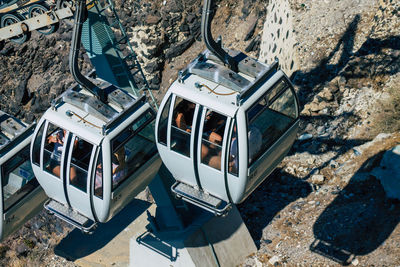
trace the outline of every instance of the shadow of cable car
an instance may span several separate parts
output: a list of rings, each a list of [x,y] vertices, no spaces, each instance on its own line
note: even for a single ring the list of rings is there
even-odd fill
[[[255,241],[256,245],[260,248],[260,242],[263,238],[263,231],[275,218],[280,217],[279,213],[286,207],[292,204],[292,209],[297,205],[297,201],[302,198],[306,198],[312,191],[312,186],[308,182],[298,178],[286,172],[279,168],[278,168],[242,203],[238,205],[242,217],[252,237]]]
[[[99,224],[94,233],[89,235],[76,228],[65,237],[54,249],[56,255],[60,256],[72,261],[85,257],[99,250],[107,245],[112,240],[124,231],[129,224],[130,224],[150,207],[151,203],[139,199],[135,199],[108,222],[104,224]]]
[[[370,172],[382,158],[383,151],[367,160],[353,177],[348,184],[338,195],[334,200],[322,213],[315,223],[313,229],[315,238],[314,242],[310,245],[310,250],[326,257],[343,265],[349,265],[355,257],[371,253],[384,243],[389,237],[396,227],[399,222],[400,214],[400,201],[388,199],[380,181],[370,174]]]

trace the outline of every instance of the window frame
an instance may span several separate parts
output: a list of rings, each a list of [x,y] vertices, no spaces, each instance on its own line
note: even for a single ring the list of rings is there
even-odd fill
[[[227,135],[229,125],[228,124],[228,118],[230,117],[220,112],[215,110],[208,107],[203,106],[202,108],[200,121],[201,125],[201,127],[199,127],[199,135],[198,133],[200,146],[199,147],[200,151],[200,155],[199,162],[202,166],[207,166],[207,167],[217,171],[222,172],[223,163],[222,161],[224,150],[225,141],[226,141],[224,138],[226,135],[228,140],[229,136],[230,135]],[[209,111],[214,112],[221,116],[224,116],[225,121],[224,122],[223,133],[221,137],[222,138],[221,143],[221,144],[214,143],[208,140],[203,137],[207,114]],[[210,163],[205,163],[201,158],[201,157],[203,142],[205,142],[209,144],[214,145],[218,148],[221,155],[221,160],[219,169],[213,167],[208,164]]]
[[[171,103],[175,102],[176,97],[172,94],[171,94],[165,104],[162,111],[161,112],[158,124],[157,131],[157,143],[168,147],[168,143],[169,139],[168,136],[171,113]],[[160,130],[161,125],[166,119],[165,140],[166,141],[165,143],[160,141]],[[167,114],[166,118],[163,119],[163,113],[166,112],[167,110]]]
[[[83,138],[76,134],[71,132],[72,136],[71,137],[71,142],[69,145],[67,163],[67,168],[66,172],[67,176],[65,179],[68,177],[68,185],[73,187],[81,191],[86,194],[88,193],[88,184],[89,186],[89,191],[90,189],[90,180],[92,176],[92,168],[94,160],[96,160],[96,153],[97,145]],[[72,162],[73,155],[74,151],[74,143],[76,138],[77,138],[86,142],[91,145],[92,145],[92,149],[91,150],[88,154],[89,154],[89,161],[87,170],[85,170],[80,166],[79,165]],[[71,183],[70,176],[72,165],[76,168],[78,168],[87,172],[85,187],[85,190],[75,184]]]
[[[2,197],[3,213],[5,213],[8,211],[13,207],[19,203],[25,198],[32,192],[40,186],[38,181],[34,174],[33,169],[32,170],[33,178],[29,180],[26,184],[17,190],[16,192],[20,191],[23,187],[27,185],[32,186],[26,193],[26,194],[21,197],[13,202],[11,205],[6,208],[5,203],[6,203],[5,199],[4,190],[4,183],[6,176],[6,172],[5,174],[4,168],[8,163],[14,159],[16,155],[11,156],[6,162],[1,165],[1,172],[2,182],[1,187],[2,193]],[[19,164],[15,165],[12,169],[8,171],[8,175],[9,175],[17,168],[23,164],[23,162],[28,161],[30,162],[30,144],[28,144],[17,154],[20,154],[23,150],[27,149],[28,151],[27,158],[24,160]]]
[[[174,152],[188,159],[192,159],[191,153],[192,149],[192,143],[193,135],[192,137],[193,129],[195,128],[194,124],[197,120],[196,119],[198,118],[201,107],[198,103],[176,94],[173,94],[173,98],[171,102],[168,123],[168,132],[167,141],[169,150]],[[174,125],[174,113],[176,108],[179,103],[177,105],[176,102],[178,98],[180,98],[182,102],[184,100],[189,102],[195,105],[193,112],[193,117],[192,121],[191,128],[192,129],[190,133],[180,128],[176,125]],[[172,142],[173,128],[186,135],[189,134],[189,155],[184,154],[180,151],[174,150],[172,147]]]
[[[155,113],[153,109],[148,109],[136,119],[121,131],[114,137],[111,139],[110,144],[110,150],[111,154],[118,150],[122,147],[129,141],[140,133],[142,130],[153,122],[155,123],[156,114]],[[132,133],[127,137],[121,143],[117,145],[115,149],[114,148],[114,143],[122,133],[123,135],[124,131],[130,128],[132,129],[133,125],[147,115],[148,114],[152,115],[145,121],[145,122],[140,125],[140,127],[135,130],[132,130]],[[119,187],[127,181],[129,177],[133,175],[137,170],[137,168],[130,173],[127,173],[123,180],[121,181],[115,186],[114,185],[113,181],[111,181],[112,191],[112,192],[119,188]],[[152,157],[158,153],[158,151],[156,147],[156,141],[157,140],[153,140],[155,151],[151,156]],[[111,173],[109,174],[112,180],[113,175],[112,172],[112,161],[111,163]],[[104,175],[105,175],[103,170],[103,186],[104,184]],[[156,135],[154,138],[155,139]]]
[[[293,126],[299,118],[299,114],[298,99],[293,87],[287,77],[284,76],[279,79],[260,97],[245,111],[246,129],[246,133],[248,133],[250,127],[259,116],[283,94],[288,90],[290,90],[294,98],[294,103],[296,112],[296,116],[297,117],[293,118],[274,109],[269,109],[275,112],[281,114],[281,115],[291,119],[292,121],[285,129],[283,132],[285,132]],[[249,112],[263,100],[266,102],[266,105],[254,115],[250,121],[249,116]],[[261,146],[262,153],[259,153],[257,157],[253,159],[251,163],[247,162],[249,168],[262,157],[262,156],[279,138],[269,146],[265,149]],[[269,100],[268,95],[272,93],[274,88],[281,82],[285,82],[287,84],[283,88],[270,99]],[[248,136],[246,136],[247,142],[247,159],[250,159],[250,155],[249,142]]]

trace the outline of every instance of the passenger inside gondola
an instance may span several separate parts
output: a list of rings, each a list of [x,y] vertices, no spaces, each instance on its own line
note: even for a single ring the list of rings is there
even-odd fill
[[[63,152],[64,138],[67,130],[59,129],[55,131],[46,139],[49,144],[53,143],[53,149],[50,158],[50,164],[49,169],[58,177],[60,177],[60,165],[62,150]]]
[[[112,167],[112,191],[119,187],[122,183],[130,177],[146,163],[157,151],[154,141],[154,133],[152,121],[153,117],[152,113],[148,112],[128,127],[112,140],[112,154],[111,159]],[[103,167],[102,157],[100,151],[96,165],[95,191],[95,195],[102,198],[103,186],[103,179],[111,176],[103,174]]]
[[[194,114],[195,104],[184,99],[182,99],[182,101],[176,106],[175,110],[175,114],[174,114],[176,126],[181,129],[188,132],[191,132],[192,123]]]
[[[195,109],[195,104],[191,102],[181,98],[177,97],[173,115],[174,120],[173,120],[171,132],[171,149],[188,157],[190,156],[190,138],[192,127],[193,118]]]
[[[112,177],[114,186],[115,185],[117,185],[126,175],[125,153],[125,151],[124,146],[123,146],[115,152],[112,157],[112,172],[113,176]]]
[[[221,157],[222,143],[225,129],[226,121],[226,116],[225,116],[213,111],[209,110],[208,109],[204,123],[203,133],[202,140],[201,153],[202,163],[216,169],[221,169]]]
[[[115,186],[124,178],[126,173],[125,164],[125,153],[123,147],[121,148],[123,149],[119,149],[119,153],[114,153],[112,157],[112,182],[115,188]],[[95,195],[100,196],[102,195],[103,177],[102,163],[101,159],[101,155],[100,154],[100,158],[96,167],[95,191]]]
[[[58,177],[60,177],[60,167],[61,157],[64,147],[64,145],[65,137],[67,133],[65,129],[64,129],[59,128],[54,131],[47,137],[47,141],[50,146],[53,146],[52,151],[50,156],[50,160],[48,168],[52,173]],[[76,169],[71,167],[70,174],[70,180],[74,180],[76,176]],[[52,125],[49,125],[49,131],[52,127]]]

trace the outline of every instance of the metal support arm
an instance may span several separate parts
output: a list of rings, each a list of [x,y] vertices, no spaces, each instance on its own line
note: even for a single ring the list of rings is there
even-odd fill
[[[221,42],[217,43],[212,36],[211,31],[211,22],[212,18],[209,16],[213,13],[214,0],[204,0],[203,11],[202,15],[201,28],[202,36],[207,48],[234,72],[238,72],[238,64],[235,59],[230,56],[221,46]]]
[[[81,41],[82,30],[82,26],[87,17],[86,0],[76,0],[75,3],[76,8],[74,20],[74,24],[72,36],[71,47],[69,57],[69,65],[71,73],[73,77],[76,81],[78,83],[83,87],[91,92],[99,98],[102,102],[106,102],[106,96],[104,91],[100,89],[82,74],[79,69],[78,64],[78,58]]]

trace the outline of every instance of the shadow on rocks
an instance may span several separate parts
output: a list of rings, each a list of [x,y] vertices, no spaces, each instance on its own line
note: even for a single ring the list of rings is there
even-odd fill
[[[307,182],[297,178],[289,174],[278,168],[245,200],[242,204],[238,205],[241,215],[250,233],[258,248],[260,247],[260,241],[263,237],[263,229],[275,218],[279,219],[280,215],[277,215],[279,212],[291,203],[301,198],[306,198],[312,191],[312,186]]]
[[[354,52],[354,41],[356,37],[361,16],[356,15],[338,41],[334,49],[326,57],[322,58],[317,66],[309,71],[305,72],[301,70],[294,73],[291,77],[295,85],[299,87],[299,96],[300,102],[304,105],[311,102],[314,96],[323,89],[325,85],[337,77],[343,77],[347,82],[351,84],[351,80],[359,81],[364,78],[368,80],[374,80],[376,77],[379,82],[381,76],[392,75],[400,72],[400,57],[399,53],[400,49],[400,36],[390,36],[381,39],[368,37],[358,50]],[[340,55],[336,64],[330,63],[333,58]],[[372,34],[375,31],[371,29]]]
[[[399,222],[400,214],[400,202],[396,200],[387,199],[384,189],[379,180],[370,174],[371,170],[380,162],[383,152],[372,157],[365,162],[342,191],[336,192],[338,195],[334,200],[323,212],[314,224],[313,229],[315,240],[310,246],[310,250],[337,262],[343,265],[349,265],[357,256],[369,254],[383,244],[393,231]]]

